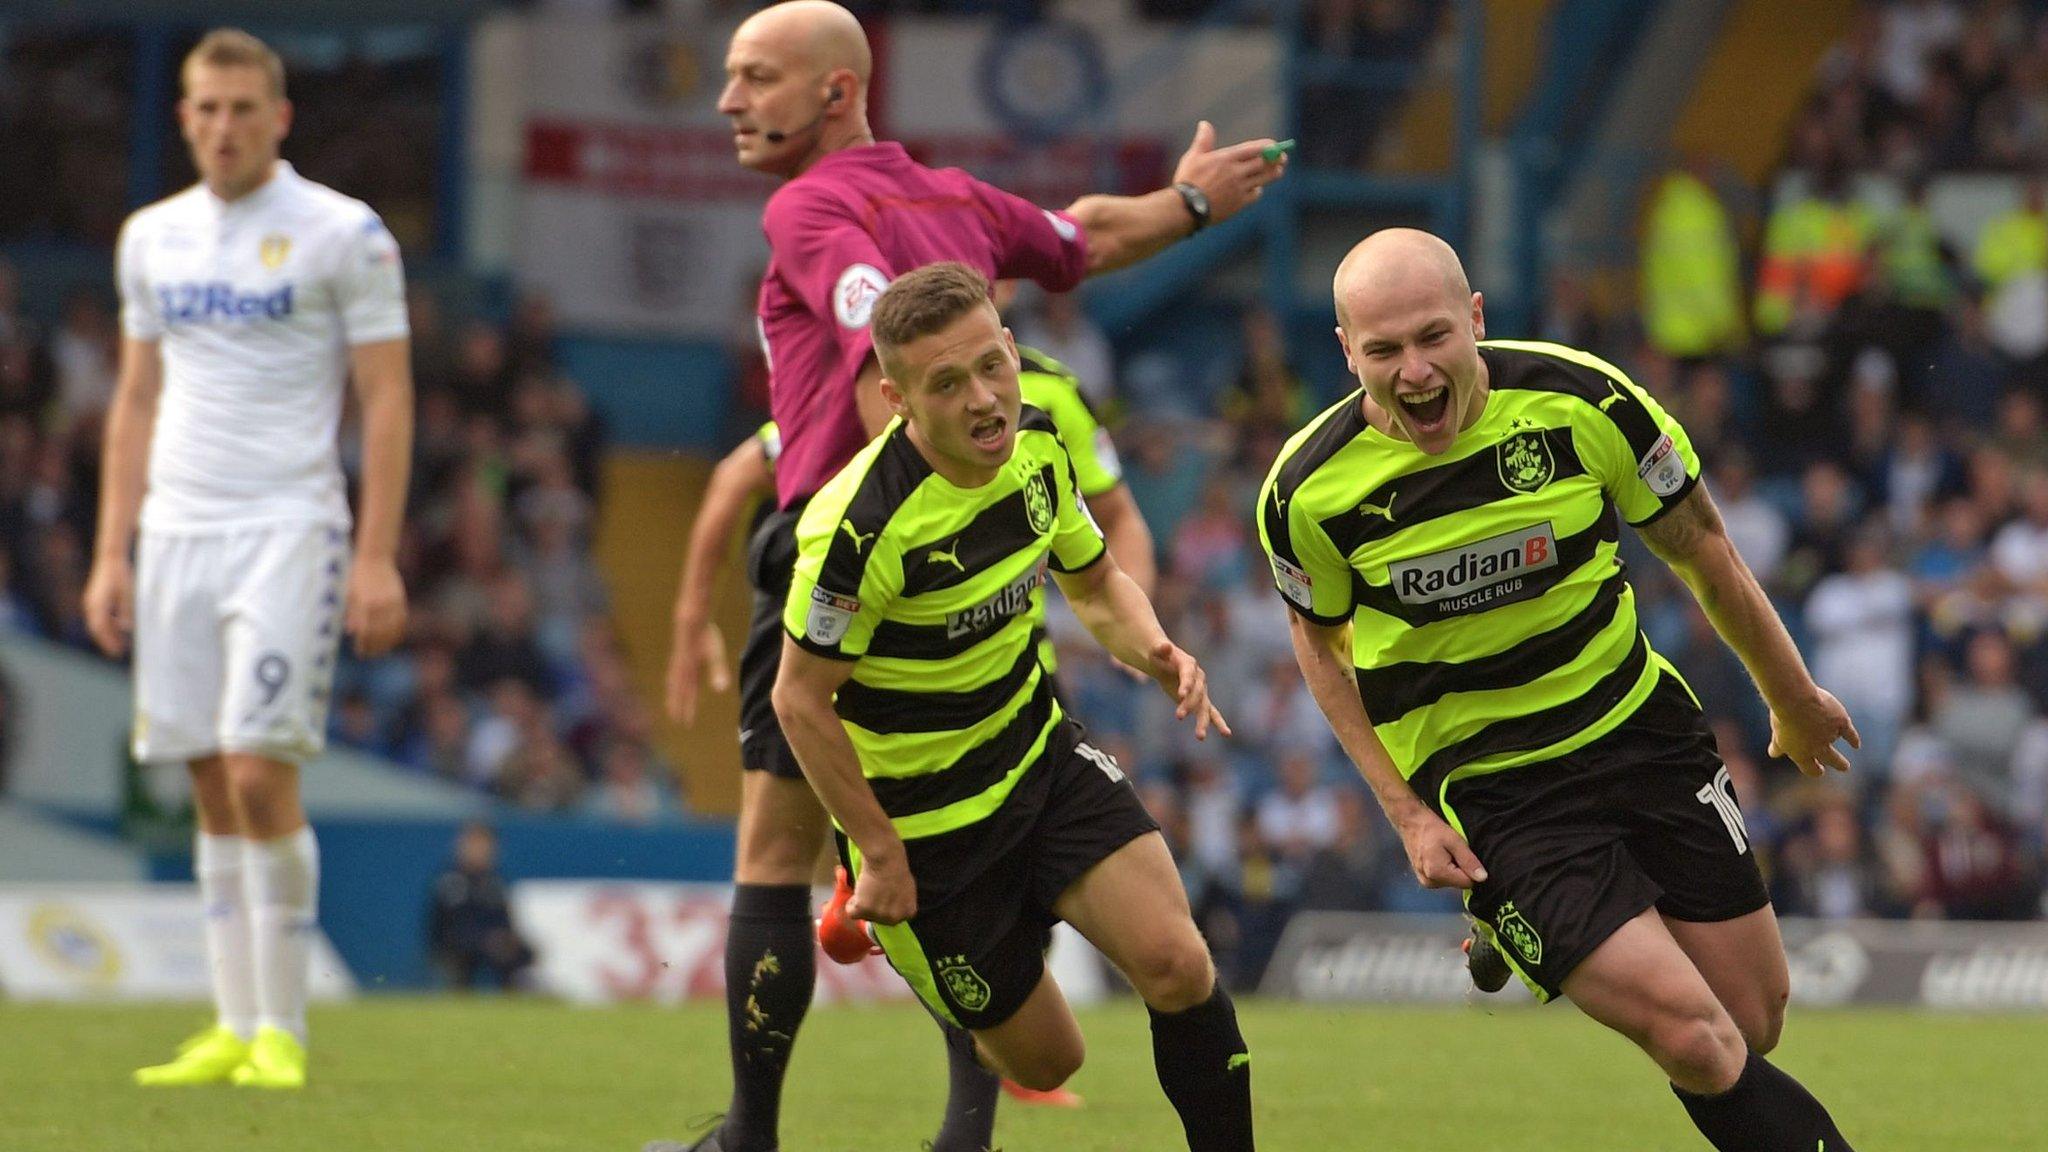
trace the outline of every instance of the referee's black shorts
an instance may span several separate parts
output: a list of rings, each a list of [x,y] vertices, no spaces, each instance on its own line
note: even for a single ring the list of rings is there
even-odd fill
[[[1666,673],[1634,714],[1596,741],[1557,759],[1451,783],[1444,812],[1463,833],[1490,877],[1467,894],[1467,908],[1541,1000],[1554,997],[1573,968],[1623,925],[1650,907],[1678,921],[1715,922],[1737,918],[1769,905],[1768,893],[1747,839],[1726,769],[1705,719],[1683,682]]]
[[[804,780],[802,770],[780,727],[771,700],[778,671],[784,635],[783,612],[797,556],[796,528],[804,504],[800,501],[789,509],[769,511],[749,538],[746,571],[754,595],[747,639],[739,660],[740,743],[743,767],[791,780]]]

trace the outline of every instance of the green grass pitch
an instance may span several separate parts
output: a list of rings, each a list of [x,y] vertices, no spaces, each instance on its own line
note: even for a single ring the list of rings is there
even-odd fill
[[[199,1007],[55,1007],[0,1003],[0,1148],[12,1152],[279,1150],[465,1152],[637,1150],[647,1138],[684,1135],[687,1120],[721,1107],[729,1090],[720,1007],[588,1009],[510,1000],[377,998],[314,1012],[313,1086],[300,1095],[257,1095],[233,1089],[143,1090],[128,1086],[129,1069],[164,1057],[173,1042],[203,1021]],[[1568,1008],[1382,1009],[1246,1002],[1240,1008],[1252,1052],[1261,1149],[1384,1152],[1696,1152],[1705,1148],[1648,1060]],[[1777,1059],[1826,1101],[1860,1150],[2048,1149],[2048,1108],[2041,1105],[2040,1054],[2048,1048],[2048,1018],[1796,1011]],[[785,1106],[784,1152],[912,1151],[933,1132],[942,1096],[942,1058],[933,1028],[915,1007],[819,1007],[798,1050]],[[1079,1112],[1004,1105],[997,1142],[1011,1152],[1170,1152],[1185,1145],[1153,1076],[1144,1011],[1126,1000],[1084,1014],[1091,1056],[1074,1085],[1089,1101]]]

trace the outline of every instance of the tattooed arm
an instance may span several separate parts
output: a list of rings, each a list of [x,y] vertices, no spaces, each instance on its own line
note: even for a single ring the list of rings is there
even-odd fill
[[[1655,520],[1638,528],[1644,540],[1684,581],[1718,633],[1743,662],[1770,709],[1773,733],[1770,754],[1788,756],[1806,775],[1822,775],[1828,766],[1846,772],[1849,763],[1833,742],[1846,738],[1852,747],[1860,747],[1860,738],[1841,703],[1815,683],[1778,615],[1731,540],[1704,482]]]

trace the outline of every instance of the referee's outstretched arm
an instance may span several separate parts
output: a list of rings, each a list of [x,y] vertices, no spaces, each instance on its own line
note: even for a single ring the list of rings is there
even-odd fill
[[[1463,837],[1418,798],[1374,731],[1359,694],[1351,654],[1351,624],[1321,625],[1290,611],[1290,634],[1296,658],[1313,696],[1343,747],[1371,788],[1389,820],[1400,835],[1413,872],[1424,888],[1471,888],[1489,876]]]
[[[1096,276],[1138,263],[1208,225],[1226,220],[1258,199],[1265,187],[1284,174],[1287,159],[1270,138],[1253,139],[1218,148],[1213,124],[1201,120],[1189,147],[1177,163],[1171,187],[1138,196],[1092,194],[1081,197],[1065,210],[1087,237],[1087,274]]]
[[[1852,748],[1861,748],[1860,736],[1841,702],[1814,681],[1778,615],[1729,536],[1705,483],[1700,483],[1669,511],[1638,529],[1647,544],[1687,585],[1718,633],[1742,661],[1770,709],[1772,734],[1769,754],[1788,757],[1807,776],[1822,776],[1829,767],[1846,773],[1850,763],[1835,742],[1846,739]]]

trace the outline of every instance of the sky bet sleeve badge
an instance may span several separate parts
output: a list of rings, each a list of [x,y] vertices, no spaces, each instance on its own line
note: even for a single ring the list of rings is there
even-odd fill
[[[822,645],[836,645],[845,635],[853,618],[859,612],[860,604],[857,599],[832,593],[822,588],[813,588],[806,624],[806,637],[812,641]]]

